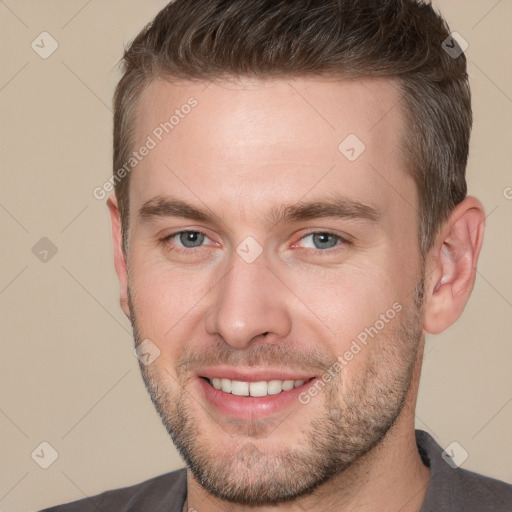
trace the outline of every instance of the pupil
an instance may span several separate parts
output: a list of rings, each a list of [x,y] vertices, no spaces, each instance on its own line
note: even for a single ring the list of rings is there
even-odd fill
[[[181,234],[180,239],[181,243],[186,247],[195,247],[201,244],[205,236],[200,233],[196,232],[186,232]]]
[[[317,247],[320,246],[319,248],[326,248],[334,247],[336,244],[336,240],[334,236],[330,234],[326,233],[320,233],[315,235],[314,236],[314,242]]]

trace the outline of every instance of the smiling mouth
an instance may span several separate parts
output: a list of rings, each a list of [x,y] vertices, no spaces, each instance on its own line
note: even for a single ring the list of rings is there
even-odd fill
[[[203,377],[208,383],[216,389],[225,393],[238,396],[255,397],[262,397],[272,395],[276,395],[293,389],[302,386],[307,380],[275,380],[252,382],[234,380],[223,378],[209,378]]]

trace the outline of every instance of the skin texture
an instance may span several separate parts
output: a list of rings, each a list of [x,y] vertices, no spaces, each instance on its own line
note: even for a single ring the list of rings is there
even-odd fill
[[[193,96],[198,104],[131,172],[128,253],[122,251],[119,214],[115,197],[109,199],[115,250],[115,264],[121,287],[121,306],[133,325],[137,345],[148,338],[161,353],[149,367],[140,363],[145,383],[165,425],[189,467],[188,505],[202,512],[213,510],[299,510],[420,510],[430,474],[421,461],[414,441],[414,411],[418,387],[425,332],[441,332],[459,317],[471,293],[483,232],[483,207],[474,197],[460,203],[446,222],[422,267],[418,244],[416,214],[418,201],[413,181],[406,171],[400,151],[404,129],[398,89],[391,81],[333,81],[299,78],[292,80],[245,80],[204,83],[154,81],[144,93],[137,108],[135,146],[139,147],[160,123]],[[205,366],[220,366],[252,374],[257,371],[286,372],[318,379],[347,352],[358,335],[377,322],[396,303],[401,310],[305,405],[296,400],[269,415],[248,408],[243,418],[230,416],[212,404],[203,392]],[[285,206],[317,201],[322,204],[336,196],[372,209],[374,219],[353,216],[281,220],[274,214]],[[215,219],[196,219],[156,214],[154,206],[164,197],[176,199],[215,215]],[[367,148],[352,162],[337,147],[350,134],[355,134]],[[200,232],[197,248],[186,248],[177,232],[185,230]],[[254,254],[254,246],[263,250],[251,264],[241,256],[240,247]],[[331,233],[334,237],[313,237],[312,233]]]

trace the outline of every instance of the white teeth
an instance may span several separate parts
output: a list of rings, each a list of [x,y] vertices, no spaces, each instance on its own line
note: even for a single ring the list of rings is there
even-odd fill
[[[282,387],[283,391],[287,391],[293,389],[294,385],[294,381],[292,380],[287,380],[283,382]]]
[[[231,380],[231,393],[238,396],[249,396],[249,383],[247,382],[237,381],[233,380],[232,382]],[[228,379],[224,379],[222,380],[226,380]]]
[[[222,392],[223,391],[227,393],[231,393],[232,391],[232,381],[228,379],[220,379],[221,385]]]
[[[268,394],[270,395],[274,395],[280,393],[282,390],[282,381],[278,380],[272,380],[268,382]]]
[[[249,388],[250,396],[257,397],[267,396],[268,387],[268,385],[266,381],[263,381],[259,382],[252,382],[249,384]]]
[[[247,382],[227,379],[213,378],[209,381],[215,389],[221,390],[226,393],[230,393],[234,395],[241,396],[263,397],[269,395],[276,395],[283,391],[288,391],[304,384],[305,380],[287,380],[283,381],[279,380],[262,381],[256,382]]]

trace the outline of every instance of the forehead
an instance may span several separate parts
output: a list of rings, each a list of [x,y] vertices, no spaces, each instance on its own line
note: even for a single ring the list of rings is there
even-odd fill
[[[137,206],[157,195],[177,191],[193,199],[194,191],[211,204],[222,190],[222,198],[239,211],[246,205],[266,204],[272,201],[293,201],[308,192],[332,191],[335,187],[352,198],[362,200],[372,197],[378,202],[392,204],[400,194],[411,195],[412,182],[406,172],[401,152],[404,129],[399,89],[396,83],[382,79],[360,80],[338,80],[296,78],[267,80],[247,79],[204,82],[154,80],[144,92],[137,105],[135,124],[135,149],[146,144],[150,138],[152,148],[132,172],[130,189],[131,203]]]
[[[204,134],[211,121],[223,130],[217,130],[204,139],[203,143],[237,145],[264,142],[293,143],[299,139],[311,141],[311,147],[317,147],[320,140],[327,142],[335,141],[344,132],[356,132],[369,142],[373,132],[378,137],[392,124],[395,131],[401,128],[402,120],[400,104],[401,97],[398,85],[395,81],[382,79],[348,80],[323,79],[319,78],[261,79],[243,78],[211,82],[201,81],[178,81],[170,82],[160,79],[155,80],[145,89],[138,102],[135,119],[137,136],[142,137],[175,115],[172,121],[174,138],[179,138],[181,130],[174,130],[178,124],[185,124],[199,136]],[[224,140],[231,135],[240,136],[242,130],[246,136],[243,140]],[[186,105],[193,102],[192,97],[197,104],[191,115]],[[383,122],[387,118],[380,130],[376,127]],[[187,124],[180,122],[188,116]],[[304,121],[295,126],[296,119]],[[292,124],[293,130],[287,130]]]

